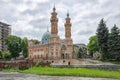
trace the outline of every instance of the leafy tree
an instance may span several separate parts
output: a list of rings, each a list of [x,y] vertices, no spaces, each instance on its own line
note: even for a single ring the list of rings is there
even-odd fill
[[[10,35],[6,38],[5,39],[6,44],[8,47],[9,52],[10,51],[12,59],[13,58],[15,58],[19,56],[19,54],[22,50],[22,42],[21,38],[16,36]]]
[[[111,59],[120,60],[120,29],[119,31],[118,26],[117,28],[115,24],[111,30],[111,31],[110,35],[109,33],[108,44],[109,58]]]
[[[25,58],[28,57],[28,42],[27,38],[23,38],[22,43],[23,47],[22,45],[23,55]]]
[[[37,40],[33,40],[35,41],[32,43],[37,44],[39,44],[41,42]]]
[[[10,59],[11,57],[11,53],[9,52],[4,52],[4,58],[6,59]]]
[[[89,42],[87,46],[88,52],[89,50],[89,55],[92,56],[93,56],[93,52],[94,53],[97,51],[99,51],[98,43],[98,39],[96,35],[93,35],[95,36],[91,36],[89,39]]]
[[[100,49],[101,55],[101,60],[103,60],[107,59],[108,54],[106,53],[108,53],[107,49],[108,49],[107,43],[108,39],[108,28],[107,28],[105,23],[103,19],[101,19],[100,24],[98,26],[97,33],[98,41],[98,45]]]
[[[82,54],[83,52],[82,48],[79,48],[78,54],[78,58],[82,58]]]
[[[3,54],[1,50],[0,51],[0,59],[4,58],[3,57]]]

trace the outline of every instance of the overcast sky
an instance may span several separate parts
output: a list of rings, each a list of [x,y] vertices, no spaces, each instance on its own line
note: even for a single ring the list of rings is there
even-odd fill
[[[12,29],[12,34],[15,35],[22,37],[26,37],[29,39],[36,39],[41,40],[42,35],[47,31],[47,28],[48,26],[50,31],[50,20],[52,9],[55,2],[56,10],[57,14],[58,12],[58,17],[59,21],[58,24],[59,34],[61,38],[64,38],[64,26],[67,10],[69,10],[72,26],[72,36],[74,43],[83,43],[87,44],[89,40],[89,37],[95,34],[100,20],[102,17],[106,21],[107,27],[110,29],[115,23],[120,29],[120,0],[0,0],[0,21],[6,22],[10,24]]]

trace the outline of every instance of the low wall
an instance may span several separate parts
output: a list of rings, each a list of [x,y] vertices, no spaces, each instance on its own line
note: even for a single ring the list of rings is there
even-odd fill
[[[50,65],[53,67],[64,68],[68,67],[66,68],[86,68],[93,69],[97,69],[110,70],[116,70],[120,69],[120,65]]]
[[[11,68],[16,69],[25,69],[35,66],[42,66],[42,67],[46,66],[50,66],[51,62],[47,61],[42,61],[38,60],[36,61],[28,59],[23,59],[21,60],[13,60],[9,61],[1,60],[0,63],[0,70],[4,69],[8,68],[7,69]]]
[[[0,61],[0,70],[7,68],[20,69],[25,69],[33,66],[34,64],[32,60],[26,59],[22,59],[24,60],[16,60],[6,61],[2,60],[4,61]]]

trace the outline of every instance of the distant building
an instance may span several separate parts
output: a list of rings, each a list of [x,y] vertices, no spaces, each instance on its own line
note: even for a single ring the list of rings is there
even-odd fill
[[[1,22],[0,23],[0,50],[3,51],[7,51],[7,46],[5,45],[5,41],[4,40],[7,36],[11,34],[11,28],[9,26],[11,25]]]
[[[58,34],[58,23],[57,12],[54,10],[56,10],[54,6],[53,11],[51,14],[50,23],[51,21],[51,32],[50,32],[47,30],[43,35],[41,41],[41,43],[37,45],[29,46],[29,58],[36,59],[71,59],[72,57],[72,53],[73,51],[72,52],[73,41],[71,37],[71,24],[70,20],[71,20],[69,16],[69,13],[67,13],[67,17],[66,17],[64,26],[65,30],[65,39],[61,39]]]
[[[74,44],[73,47],[73,58],[77,59],[78,58],[83,58],[87,57],[87,49],[85,44]]]
[[[35,45],[39,44],[41,42],[35,39],[30,39],[32,40],[28,40],[28,45],[29,47]]]

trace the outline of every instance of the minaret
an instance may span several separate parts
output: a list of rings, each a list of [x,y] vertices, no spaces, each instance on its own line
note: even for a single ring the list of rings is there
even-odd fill
[[[71,20],[69,16],[69,12],[67,12],[67,18],[64,20],[66,20],[65,25],[65,42],[67,43],[65,43],[67,47],[66,53],[68,57],[68,59],[72,59],[72,48],[73,42],[71,36],[71,24],[70,20]]]
[[[51,26],[51,30],[50,41],[49,45],[50,49],[49,54],[49,58],[53,59],[57,59],[60,58],[60,39],[58,33],[58,20],[55,6],[54,4],[53,11],[51,14],[51,20],[50,18]]]
[[[71,20],[69,17],[69,12],[67,12],[67,18],[64,20],[66,20],[65,27],[65,38],[71,38],[71,24],[70,20]]]
[[[51,24],[51,36],[53,34],[57,35],[58,33],[58,20],[57,15],[56,11],[55,13],[56,9],[54,4],[53,11],[51,14],[51,20],[50,18]]]

